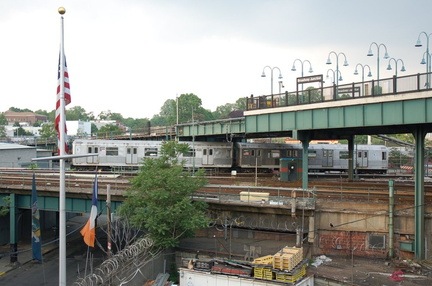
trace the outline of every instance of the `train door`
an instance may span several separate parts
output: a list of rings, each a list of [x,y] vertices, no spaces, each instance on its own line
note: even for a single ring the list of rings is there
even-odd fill
[[[212,148],[203,148],[202,159],[202,164],[205,165],[213,165],[214,163],[214,149]]]
[[[137,147],[127,147],[126,158],[126,164],[137,164],[138,162]]]
[[[360,167],[368,167],[368,151],[357,151],[357,166]]]
[[[251,160],[250,165],[255,166],[261,166],[262,164],[262,160],[261,151],[266,150],[264,149],[251,149]]]
[[[332,150],[327,150],[323,149],[322,152],[323,152],[322,165],[324,167],[333,167],[334,151]]]
[[[243,149],[242,152],[241,157],[242,155],[242,165],[247,166],[260,166],[262,163],[261,153],[261,149]]]
[[[99,147],[95,146],[88,146],[87,149],[87,153],[90,154],[95,154],[99,153]],[[87,159],[87,163],[94,164],[99,162],[99,156],[88,156]]]

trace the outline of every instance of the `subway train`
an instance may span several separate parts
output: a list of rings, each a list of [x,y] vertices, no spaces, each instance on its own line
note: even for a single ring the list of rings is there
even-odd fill
[[[217,171],[258,172],[270,172],[279,170],[283,158],[294,160],[301,166],[302,154],[302,144],[266,143],[196,142],[180,142],[189,144],[190,151],[179,158],[184,162],[184,166],[190,169],[205,169]],[[78,170],[92,170],[96,167],[103,170],[121,169],[128,170],[138,169],[143,158],[154,158],[159,156],[162,141],[109,140],[92,140],[76,139],[73,143],[73,154],[79,155],[92,154],[99,154],[95,156],[73,158],[71,167]],[[348,171],[348,150],[347,145],[339,144],[311,144],[309,148],[308,157],[309,172],[329,172],[333,171],[344,172]],[[386,173],[388,166],[388,148],[382,145],[356,145],[354,152],[354,167],[358,173]]]

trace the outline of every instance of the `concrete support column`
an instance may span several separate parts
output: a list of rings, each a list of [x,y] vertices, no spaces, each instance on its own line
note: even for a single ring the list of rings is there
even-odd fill
[[[425,144],[424,142],[426,133],[423,127],[417,127],[413,132],[415,139],[415,165],[414,169],[415,173],[415,246],[414,244],[415,258],[418,259],[425,259],[425,216],[424,193],[424,148]]]
[[[350,136],[348,139],[348,181],[353,181],[353,175],[354,157],[354,136]]]
[[[16,224],[16,201],[15,194],[11,192],[10,197],[10,206],[9,210],[10,222],[10,254],[10,263],[13,264],[17,262],[18,260],[17,249]]]

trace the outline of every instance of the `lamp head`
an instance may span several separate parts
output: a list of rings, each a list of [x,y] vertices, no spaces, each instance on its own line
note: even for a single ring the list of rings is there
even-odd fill
[[[262,77],[266,77],[265,72],[263,72],[261,76]]]
[[[347,61],[348,60],[345,60],[343,66],[348,66],[349,65]]]
[[[405,66],[402,66],[401,71],[401,72],[405,72],[406,70]]]
[[[422,47],[422,45],[420,39],[418,39],[415,45],[415,47]]]
[[[283,78],[281,72],[278,77],[278,79],[282,79]]]
[[[293,65],[291,69],[291,71],[296,71],[295,65]]]
[[[385,54],[383,58],[386,59],[390,58],[389,57],[389,56],[387,52],[385,52]]]
[[[392,70],[392,68],[390,64],[389,64],[387,68],[387,70]]]
[[[373,53],[371,49],[370,48],[367,54],[367,56],[373,56]]]
[[[367,74],[368,77],[372,77],[372,74],[369,70],[368,76]]]
[[[354,74],[354,75],[358,75],[359,74],[357,69],[355,69]]]
[[[339,81],[343,81],[343,79],[341,75],[340,74]]]
[[[310,66],[309,72],[308,70],[309,73],[313,73],[313,70]]]
[[[426,64],[425,58],[423,57],[420,63],[421,64]]]
[[[329,57],[326,62],[326,64],[332,64],[331,60],[330,59]]]

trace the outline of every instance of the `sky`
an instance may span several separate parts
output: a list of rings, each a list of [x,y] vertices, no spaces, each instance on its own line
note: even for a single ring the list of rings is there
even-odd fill
[[[97,116],[102,110],[120,113],[126,118],[151,118],[158,113],[165,101],[185,93],[192,93],[201,98],[203,108],[215,111],[217,106],[232,103],[243,97],[271,94],[271,69],[273,73],[273,91],[279,93],[278,75],[281,70],[283,85],[282,92],[296,90],[296,78],[301,76],[302,66],[305,76],[323,74],[325,78],[329,68],[336,70],[336,60],[339,60],[343,83],[360,82],[362,75],[353,75],[356,64],[369,65],[375,80],[377,76],[377,52],[380,52],[380,79],[394,76],[395,62],[400,59],[404,62],[406,72],[398,72],[399,76],[426,72],[426,67],[420,63],[428,42],[428,36],[432,31],[432,0],[361,0],[159,0],[1,0],[0,5],[0,113],[12,107],[51,111],[55,108],[60,37],[60,16],[57,11],[60,6],[67,8],[64,17],[64,41],[70,81],[72,102],[67,109],[78,105]],[[382,59],[386,48],[391,59],[392,71],[385,70],[390,60]],[[424,47],[415,48],[419,36]],[[345,55],[350,66],[342,67]],[[374,56],[366,56],[371,45]],[[314,72],[309,74],[309,60]],[[329,55],[332,65],[325,64]],[[291,71],[294,61],[297,71]],[[332,84],[329,78],[323,86]],[[266,77],[260,77],[264,69]],[[402,62],[397,61],[400,71]]]

